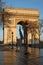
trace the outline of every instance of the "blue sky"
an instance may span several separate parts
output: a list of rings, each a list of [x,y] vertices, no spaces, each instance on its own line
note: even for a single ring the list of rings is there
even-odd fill
[[[38,9],[40,16],[40,17],[38,18],[43,19],[43,0],[1,0],[6,3],[5,6],[17,7],[24,8],[34,8]],[[3,33],[1,28],[0,31],[0,39],[2,39],[1,33]],[[19,34],[18,33],[18,35],[19,35]]]
[[[43,0],[3,0],[1,1],[6,2],[6,6],[18,7],[23,8],[34,8],[38,9],[38,10],[40,14],[40,18],[43,19]]]

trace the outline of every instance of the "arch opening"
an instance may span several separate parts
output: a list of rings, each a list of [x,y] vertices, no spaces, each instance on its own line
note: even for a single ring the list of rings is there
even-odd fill
[[[0,17],[0,44],[3,44],[3,26],[2,17]]]
[[[16,26],[16,32],[17,44],[20,45],[24,44],[24,21],[19,21]]]

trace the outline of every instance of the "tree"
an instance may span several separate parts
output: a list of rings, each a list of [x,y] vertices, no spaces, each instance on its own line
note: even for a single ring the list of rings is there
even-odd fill
[[[43,19],[39,19],[39,24],[38,22],[39,26],[39,44],[40,42],[40,37],[43,32]]]

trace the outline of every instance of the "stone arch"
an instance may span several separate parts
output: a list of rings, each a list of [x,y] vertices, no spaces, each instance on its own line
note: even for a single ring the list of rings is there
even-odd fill
[[[26,20],[21,18],[20,20],[20,18],[16,18],[15,21],[15,25],[16,25],[20,22],[24,23],[25,21]]]
[[[39,13],[38,13],[38,10],[34,10],[34,9],[25,9],[23,8],[23,9],[21,8],[19,9],[19,8],[4,8],[4,11],[5,13],[4,13],[4,43],[7,43],[7,35],[8,33],[7,32],[10,32],[8,30],[9,27],[10,27],[11,33],[13,32],[13,35],[14,37],[13,37],[13,40],[16,42],[16,25],[17,25],[17,23],[20,23],[19,21],[23,21],[26,24],[26,20],[29,23],[29,19],[32,22],[32,21],[36,21],[36,24],[38,24],[38,17],[39,17]],[[24,24],[22,24],[23,26]],[[11,16],[9,17],[9,16]],[[7,25],[7,24],[9,24]],[[8,26],[10,26],[8,27]],[[31,13],[30,12],[31,12]],[[6,19],[7,18],[7,19]]]

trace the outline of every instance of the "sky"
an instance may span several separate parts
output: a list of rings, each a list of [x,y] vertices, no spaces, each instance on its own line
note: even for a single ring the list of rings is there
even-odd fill
[[[14,7],[27,8],[34,8],[38,9],[40,16],[41,19],[43,19],[43,0],[1,0],[6,3],[5,6],[10,6]]]
[[[2,0],[2,2],[5,2],[4,6],[16,7],[21,8],[31,8],[38,9],[39,13],[40,14],[39,19],[43,19],[43,0]],[[0,33],[1,33],[2,33],[1,29],[0,28]],[[1,37],[0,38],[1,40],[2,38],[1,34],[0,34]]]

